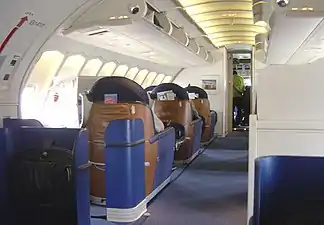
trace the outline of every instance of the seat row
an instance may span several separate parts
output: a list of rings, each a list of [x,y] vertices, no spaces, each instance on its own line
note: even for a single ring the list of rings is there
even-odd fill
[[[201,138],[207,141],[212,138],[217,117],[215,112],[210,112],[207,94],[197,87],[189,87],[185,89],[175,84],[162,84],[151,89],[150,94],[136,83],[126,78],[118,77],[106,77],[97,81],[87,95],[88,100],[92,103],[86,129],[45,128],[36,120],[4,119],[4,127],[0,131],[0,165],[0,198],[5,200],[0,205],[5,224],[45,225],[66,224],[90,225],[91,217],[100,218],[104,221],[122,222],[132,222],[140,218],[147,211],[147,203],[170,182],[174,162],[189,163],[200,151]],[[190,99],[188,93],[195,93],[196,99]]]

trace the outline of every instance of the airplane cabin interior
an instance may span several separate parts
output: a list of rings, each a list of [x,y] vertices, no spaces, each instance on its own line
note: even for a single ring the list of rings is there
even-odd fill
[[[322,97],[324,78],[321,74],[324,60],[324,2],[317,0],[113,0],[29,0],[13,0],[0,2],[0,225],[110,225],[117,224],[148,225],[152,224],[249,225],[324,225],[324,176],[321,172],[324,168],[324,127]]]

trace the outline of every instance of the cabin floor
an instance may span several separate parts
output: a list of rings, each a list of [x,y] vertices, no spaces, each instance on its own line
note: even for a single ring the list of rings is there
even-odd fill
[[[144,217],[132,224],[137,225],[160,225],[158,224],[172,225],[246,225],[247,207],[248,172],[248,132],[232,132],[227,137],[214,140],[189,166],[177,168],[173,173],[171,182],[151,203],[148,208],[148,212]],[[92,225],[102,224],[98,221],[92,220]]]

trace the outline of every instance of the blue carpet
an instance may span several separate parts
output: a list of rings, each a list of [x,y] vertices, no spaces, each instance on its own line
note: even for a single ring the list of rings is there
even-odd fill
[[[248,138],[248,136],[249,132],[243,131],[235,131],[230,133],[226,136],[229,137],[243,137]]]
[[[148,211],[151,215],[144,222],[140,221],[136,224],[150,225],[151,224],[185,225],[189,224],[198,225],[245,225],[246,221],[247,176],[246,171],[230,171],[215,167],[211,163],[217,165],[217,163],[227,161],[232,164],[239,163],[237,164],[246,163],[246,156],[240,151],[237,155],[232,151],[221,151],[217,154],[214,150],[207,149],[181,176],[163,191],[153,203],[149,206]]]
[[[97,218],[92,218],[91,221],[91,225],[119,225],[126,224],[130,225],[133,224],[135,225],[144,223],[146,219],[146,217],[144,216],[140,219],[134,223],[117,223],[109,222],[104,219],[106,214],[106,210],[105,207],[98,206],[92,205],[91,208],[91,216]],[[178,179],[188,166],[184,165],[179,165],[172,173],[171,178],[171,182],[172,182]]]
[[[247,161],[248,157],[247,144],[248,140],[245,132],[238,135],[234,135],[213,141],[207,149],[187,168],[179,168],[172,174],[172,183],[158,195],[156,199],[149,205],[148,210],[149,215],[132,224],[135,225],[246,225],[247,191],[248,184],[247,173]],[[103,225],[99,221],[93,220],[91,225]],[[114,224],[105,222],[105,225]]]
[[[240,132],[239,134],[231,135],[228,137],[216,140],[182,173],[180,177],[172,182],[158,197],[148,208],[149,216],[134,224],[141,225],[191,225],[246,225],[247,191],[248,186],[247,171],[247,161],[248,157],[247,144],[248,141],[246,133]],[[219,146],[226,147],[220,150]],[[222,142],[221,146],[218,142]],[[234,146],[234,150],[230,148]]]
[[[220,138],[215,140],[210,144],[208,148],[213,149],[220,149],[239,150],[248,150],[248,132],[236,132],[238,131],[230,133],[224,138]]]

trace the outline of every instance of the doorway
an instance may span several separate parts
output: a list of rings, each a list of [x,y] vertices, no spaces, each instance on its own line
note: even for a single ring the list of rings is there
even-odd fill
[[[232,96],[233,110],[232,115],[233,121],[232,125],[234,130],[248,130],[249,122],[250,109],[251,83],[251,52],[246,52],[242,53],[232,53],[232,65],[233,70],[228,72],[233,76],[233,91]]]

